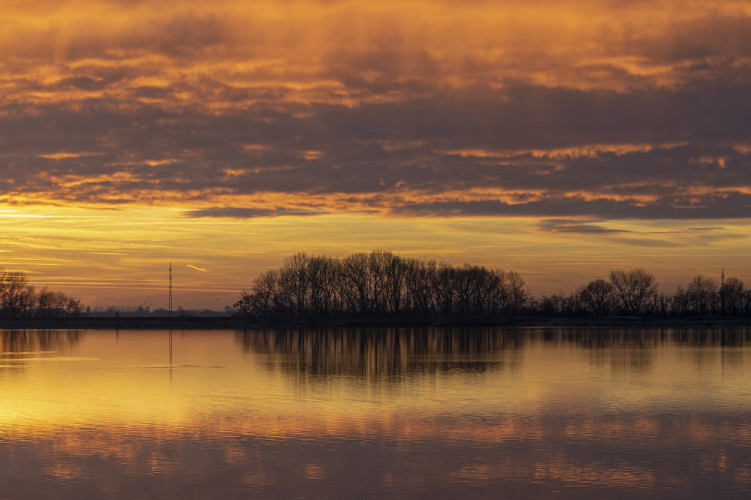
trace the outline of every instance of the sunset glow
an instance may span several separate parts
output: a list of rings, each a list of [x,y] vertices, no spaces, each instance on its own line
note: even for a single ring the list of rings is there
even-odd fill
[[[644,267],[655,273],[662,289],[670,291],[696,274],[721,272],[751,281],[751,92],[751,5],[746,1],[707,2],[666,0],[398,1],[370,3],[339,0],[264,1],[14,0],[4,2],[0,26],[0,218],[0,268],[27,272],[33,285],[53,287],[79,297],[85,305],[147,305],[166,307],[167,264],[175,265],[175,305],[221,309],[232,303],[259,272],[278,266],[284,257],[300,251],[340,255],[385,248],[401,255],[511,269],[521,272],[533,294],[570,290],[617,267]]]

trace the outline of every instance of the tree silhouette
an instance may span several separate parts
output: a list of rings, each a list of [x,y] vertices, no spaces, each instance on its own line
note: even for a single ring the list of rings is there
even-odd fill
[[[614,307],[614,303],[616,298],[614,294],[615,288],[612,284],[602,279],[596,279],[588,283],[581,291],[581,296],[583,301],[593,313],[599,316],[603,316],[611,313]]]
[[[658,293],[654,275],[640,268],[630,270],[616,269],[610,271],[608,280],[596,279],[568,294],[562,292],[537,298],[530,296],[520,273],[468,264],[459,266],[412,258],[403,258],[387,250],[367,253],[355,253],[342,259],[326,256],[313,256],[301,253],[285,258],[280,269],[261,273],[233,306],[236,312],[257,317],[308,317],[345,315],[372,316],[479,316],[485,317],[531,315],[556,316],[612,315],[620,313],[657,316],[718,313],[736,315],[751,314],[751,291],[745,289],[742,280],[730,277],[721,288],[711,279],[699,274],[685,287],[680,285],[673,295]],[[5,316],[16,314],[27,306],[18,306],[17,288],[3,286],[0,292]],[[54,297],[43,291],[41,305],[50,302]],[[5,273],[2,283],[10,283],[19,278]],[[57,309],[47,305],[38,307],[41,312]]]
[[[688,300],[689,309],[695,313],[701,315],[705,315],[710,313],[717,308],[719,300],[719,287],[717,283],[704,275],[700,274],[692,279],[688,286],[686,292]]]
[[[61,292],[50,291],[45,288],[38,292],[29,284],[27,274],[20,272],[16,272],[0,269],[0,308],[3,317],[11,319],[18,318],[30,317],[35,315],[40,318],[50,318],[79,315],[82,311],[81,302]]]
[[[445,263],[402,258],[388,251],[375,251],[370,253],[355,253],[343,259],[299,253],[284,259],[280,270],[264,272],[255,279],[249,290],[243,291],[234,308],[237,312],[262,317],[278,315],[299,316],[321,316],[346,314],[369,315],[469,315],[518,314],[525,308],[528,297],[523,278],[517,273],[466,264],[457,268]]]
[[[624,270],[620,269],[612,270],[609,275],[611,282],[615,288],[627,313],[633,315],[639,315],[647,302],[656,292],[655,276],[641,268],[631,270]]]
[[[744,282],[734,277],[726,278],[724,285],[720,289],[720,293],[723,299],[723,314],[736,315],[741,314],[743,310],[745,290],[744,289]]]

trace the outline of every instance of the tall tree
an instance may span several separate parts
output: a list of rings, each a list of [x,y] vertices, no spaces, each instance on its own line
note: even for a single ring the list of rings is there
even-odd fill
[[[700,315],[711,314],[716,307],[719,300],[719,288],[717,283],[704,275],[700,274],[692,279],[687,288],[687,292],[689,307],[693,312]]]
[[[720,294],[723,300],[723,314],[737,315],[742,313],[744,294],[745,293],[743,281],[734,277],[728,277],[725,281],[724,285],[720,288]]]
[[[597,279],[589,282],[582,290],[581,294],[583,302],[587,305],[592,312],[599,316],[603,316],[611,313],[615,299],[614,290],[614,285],[602,279]]]
[[[640,315],[644,307],[656,292],[656,281],[654,275],[641,268],[629,270],[618,269],[610,271],[609,279],[615,288],[626,312],[631,315]]]
[[[371,309],[371,297],[372,279],[370,270],[368,253],[356,253],[345,258],[343,262],[342,270],[346,282],[348,283],[355,295],[354,298],[357,304],[357,312],[361,315],[365,315],[369,313]]]
[[[3,271],[0,275],[0,302],[4,317],[15,318],[25,315],[30,311],[34,304],[34,292],[33,288],[29,286],[27,277],[24,273],[18,272],[9,272]]]

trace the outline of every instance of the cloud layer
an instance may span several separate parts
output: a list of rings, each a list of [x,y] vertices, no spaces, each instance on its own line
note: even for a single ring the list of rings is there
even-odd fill
[[[177,205],[190,217],[236,217],[302,216],[326,213],[372,213],[397,216],[528,216],[597,219],[650,219],[747,218],[751,210],[751,9],[747,2],[605,1],[462,2],[422,1],[365,3],[337,1],[214,2],[64,1],[11,4],[0,23],[0,199],[7,204],[73,204],[82,206]],[[557,225],[558,231],[596,231],[596,226]]]

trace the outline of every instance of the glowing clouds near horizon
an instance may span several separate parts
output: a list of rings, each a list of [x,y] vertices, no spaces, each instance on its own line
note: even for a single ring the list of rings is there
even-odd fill
[[[399,255],[433,259],[459,265],[468,262],[520,272],[534,295],[569,290],[592,279],[607,277],[610,268],[644,266],[656,274],[662,290],[672,293],[678,284],[685,284],[698,272],[716,272],[724,266],[730,275],[750,281],[751,269],[746,255],[750,238],[746,221],[722,221],[722,225],[705,225],[698,221],[629,221],[599,222],[565,219],[463,217],[392,218],[373,215],[343,215],[256,217],[246,219],[201,217],[196,219],[183,217],[181,208],[133,208],[122,210],[102,210],[57,207],[27,208],[24,214],[15,211],[16,217],[0,217],[0,232],[11,236],[0,242],[0,267],[27,272],[33,285],[66,291],[92,306],[117,305],[147,305],[154,309],[167,306],[167,265],[173,262],[175,307],[222,309],[239,299],[239,293],[262,271],[279,267],[283,258],[299,251],[343,257],[354,252],[388,248]]]
[[[598,239],[595,246],[635,236],[631,226],[646,225],[649,233],[668,226],[727,227],[727,233],[747,239],[751,197],[751,94],[751,9],[747,2],[609,1],[454,2],[422,1],[364,3],[347,1],[203,2],[63,0],[4,5],[0,33],[0,204],[26,212],[26,207],[89,208],[97,214],[155,208],[160,215],[143,227],[159,227],[167,213],[185,227],[200,227],[201,219],[235,230],[263,219],[297,228],[314,223],[336,241],[339,254],[367,249],[325,222],[366,216],[383,233],[400,224],[430,227],[429,236],[448,218],[530,218],[528,242],[533,246],[544,238],[568,243],[575,234]],[[431,249],[438,258],[459,250],[457,231]],[[302,249],[329,250],[289,237],[276,258]],[[697,240],[711,246],[718,261],[727,254],[714,231]],[[478,255],[480,263],[498,263],[497,249]],[[185,264],[213,270],[223,266],[186,259]],[[662,238],[679,247],[686,243],[664,231]]]

